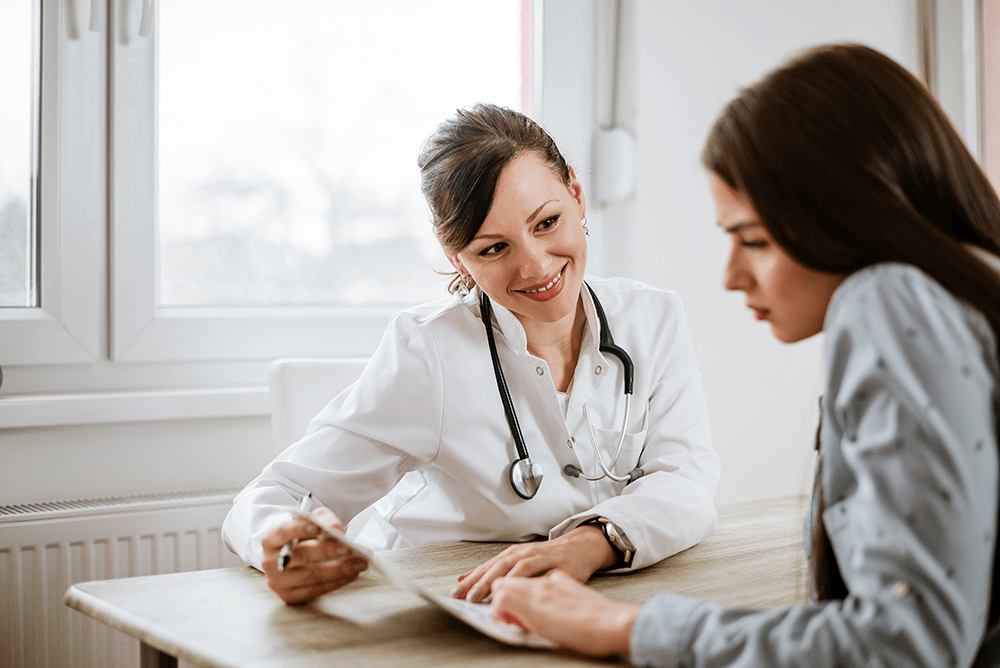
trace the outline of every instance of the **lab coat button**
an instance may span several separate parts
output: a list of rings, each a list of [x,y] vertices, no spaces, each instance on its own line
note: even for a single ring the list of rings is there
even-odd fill
[[[544,371],[542,367],[541,366],[537,366],[536,369],[537,374],[540,376],[544,375]]]
[[[600,375],[602,372],[602,368],[599,364],[595,369],[595,373],[596,375]]]
[[[893,588],[893,592],[897,597],[901,598],[906,596],[909,592],[910,588],[907,582],[900,580],[894,584]]]

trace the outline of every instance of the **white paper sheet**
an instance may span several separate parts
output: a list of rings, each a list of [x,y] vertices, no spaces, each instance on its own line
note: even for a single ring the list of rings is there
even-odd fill
[[[530,633],[516,625],[497,621],[491,617],[491,605],[484,603],[474,603],[439,594],[422,584],[396,565],[379,557],[367,547],[353,543],[337,528],[305,513],[294,513],[313,522],[327,534],[345,544],[367,559],[372,569],[399,587],[408,590],[440,608],[487,636],[506,644],[536,648],[553,649],[558,646],[553,642]]]

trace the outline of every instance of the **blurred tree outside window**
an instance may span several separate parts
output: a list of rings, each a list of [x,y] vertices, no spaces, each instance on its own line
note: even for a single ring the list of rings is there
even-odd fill
[[[432,232],[429,213],[420,193],[416,159],[423,140],[458,108],[485,101],[520,109],[522,87],[521,0],[385,0],[362,2],[299,0],[276,4],[270,0],[174,0],[159,4],[159,156],[158,170],[159,306],[406,305],[446,296],[447,279],[435,272],[451,270]]]

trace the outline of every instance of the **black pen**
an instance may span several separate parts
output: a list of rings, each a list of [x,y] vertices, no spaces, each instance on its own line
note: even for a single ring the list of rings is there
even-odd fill
[[[278,566],[278,571],[283,571],[289,562],[299,540],[294,538],[292,541],[282,546],[279,553]],[[305,513],[312,497],[311,491],[302,496],[296,509],[298,513]]]

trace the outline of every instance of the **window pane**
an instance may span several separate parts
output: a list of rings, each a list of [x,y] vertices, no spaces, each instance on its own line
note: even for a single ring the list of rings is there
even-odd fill
[[[430,230],[429,215],[419,191],[418,151],[425,137],[457,108],[483,101],[521,108],[521,0],[388,0],[357,2],[322,0],[173,0],[160,4],[159,172],[160,302],[162,306],[300,304],[402,304],[445,296],[446,279],[434,270],[451,270]]]
[[[35,257],[31,197],[32,170],[33,66],[33,0],[4,0],[0,32],[0,307],[22,307],[37,306],[35,283]]]

